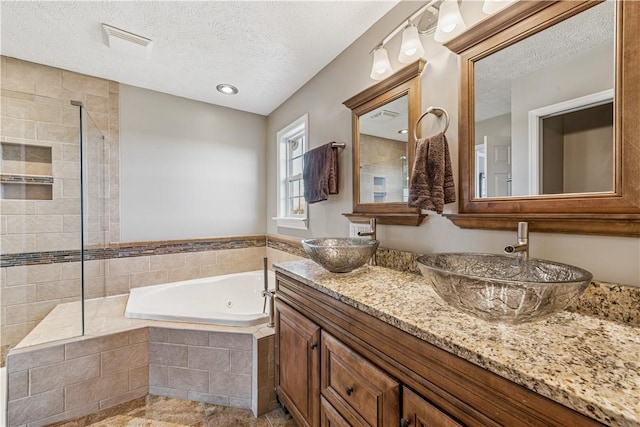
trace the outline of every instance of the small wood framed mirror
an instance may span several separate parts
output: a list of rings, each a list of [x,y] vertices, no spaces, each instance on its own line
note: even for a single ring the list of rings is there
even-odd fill
[[[409,181],[415,153],[415,142],[412,127],[420,115],[420,76],[426,62],[420,60],[405,67],[386,79],[370,87],[345,101],[344,105],[352,110],[353,170],[353,213],[343,214],[354,222],[362,222],[370,218],[376,218],[379,224],[412,225],[417,226],[427,217],[418,209],[407,207]]]

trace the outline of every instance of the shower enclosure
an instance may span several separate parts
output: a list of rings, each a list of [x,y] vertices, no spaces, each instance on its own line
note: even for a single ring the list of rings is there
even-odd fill
[[[0,304],[2,308],[0,342],[2,367],[10,350],[83,335],[95,309],[90,299],[105,296],[105,249],[108,241],[109,211],[108,195],[109,159],[108,145],[99,127],[81,102],[71,101],[12,91],[2,91],[2,117],[0,182],[2,187],[0,195],[0,214],[2,229],[0,236]]]

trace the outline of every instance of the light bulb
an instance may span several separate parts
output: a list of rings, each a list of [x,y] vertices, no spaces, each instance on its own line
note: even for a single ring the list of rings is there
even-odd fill
[[[433,39],[438,42],[444,42],[463,31],[466,27],[459,10],[458,4],[457,0],[444,0],[440,7],[436,32]]]
[[[216,88],[218,91],[224,94],[230,95],[234,95],[238,93],[238,89],[232,85],[228,84],[218,84]]]
[[[399,62],[404,63],[409,63],[422,57],[425,51],[420,40],[418,30],[413,24],[405,28],[402,37],[402,42],[398,59]]]
[[[391,75],[392,71],[387,52],[383,46],[380,46],[374,50],[374,56],[372,68],[370,78],[374,80],[381,80]]]

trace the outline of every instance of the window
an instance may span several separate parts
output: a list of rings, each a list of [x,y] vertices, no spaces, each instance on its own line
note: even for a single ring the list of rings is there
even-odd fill
[[[308,225],[308,207],[304,196],[303,173],[303,158],[308,136],[308,116],[306,114],[281,130],[277,134],[278,160],[278,168],[277,172],[278,180],[278,208],[276,220],[278,226],[290,228],[307,229]]]

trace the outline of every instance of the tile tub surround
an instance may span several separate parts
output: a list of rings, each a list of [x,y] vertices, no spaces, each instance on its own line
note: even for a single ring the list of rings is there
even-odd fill
[[[83,416],[114,405],[146,395],[148,391],[148,340],[146,328],[82,340],[30,349],[16,350],[12,351],[7,360],[8,384],[8,405],[7,410],[8,426],[38,426]]]
[[[91,298],[127,294],[131,288],[239,272],[262,269],[266,243],[264,234],[205,239],[195,239],[176,241],[141,242],[122,244],[112,244],[104,251],[97,249],[87,251],[90,259],[85,262],[85,298]],[[59,304],[79,300],[81,292],[81,265],[78,251],[55,251],[57,252],[1,255],[0,260],[3,266],[0,270],[0,308],[3,317],[2,328],[2,355],[19,342],[50,312]]]
[[[90,336],[65,340],[50,344],[19,347],[11,351],[7,360],[9,379],[9,426],[36,426],[77,418],[147,394],[167,396],[234,407],[249,408],[258,416],[275,408],[273,360],[273,330],[262,325],[251,327],[234,327],[127,319],[122,316],[127,296],[103,298],[96,315],[87,326]],[[47,328],[50,334],[60,333],[60,324],[46,318],[39,327]]]
[[[608,425],[631,427],[640,427],[640,359],[640,328],[566,311],[537,322],[514,326],[486,322],[457,311],[446,304],[417,276],[376,266],[366,266],[345,274],[331,274],[309,260],[277,264],[275,269],[317,290],[376,317],[389,324],[568,407]]]

